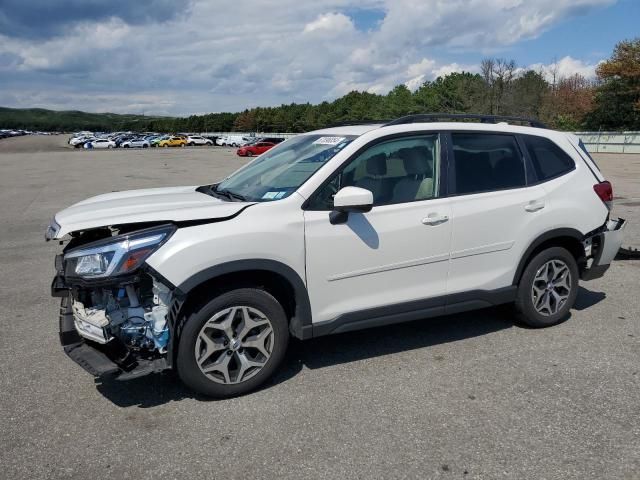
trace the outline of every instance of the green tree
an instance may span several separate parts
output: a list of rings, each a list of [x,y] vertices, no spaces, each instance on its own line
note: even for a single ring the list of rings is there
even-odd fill
[[[600,64],[596,72],[601,85],[596,89],[595,101],[595,107],[587,118],[587,123],[590,128],[607,129],[624,129],[635,130],[640,129],[640,37],[635,39],[623,41],[617,44],[610,59]]]
[[[545,95],[549,90],[549,84],[544,78],[541,73],[531,70],[527,70],[513,81],[508,97],[508,101],[505,107],[506,114],[537,118],[539,117],[543,99]]]

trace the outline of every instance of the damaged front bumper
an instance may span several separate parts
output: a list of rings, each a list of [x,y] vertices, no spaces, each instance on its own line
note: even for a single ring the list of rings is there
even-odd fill
[[[110,329],[110,320],[104,311],[87,308],[78,300],[78,291],[87,287],[67,284],[64,277],[59,270],[52,283],[51,292],[53,296],[62,298],[59,320],[59,338],[64,351],[72,360],[93,376],[102,378],[107,377],[123,380],[135,379],[151,373],[163,371],[172,367],[174,335],[177,314],[182,304],[181,295],[177,289],[171,289],[171,303],[166,313],[167,331],[169,338],[165,348],[152,350],[133,345],[121,335],[115,335]]]
[[[580,278],[586,281],[596,279],[603,276],[610,266],[622,244],[624,237],[624,230],[626,226],[626,220],[620,218],[610,220],[605,224],[601,230],[593,235],[588,237],[583,243],[588,254],[589,260],[581,272]]]

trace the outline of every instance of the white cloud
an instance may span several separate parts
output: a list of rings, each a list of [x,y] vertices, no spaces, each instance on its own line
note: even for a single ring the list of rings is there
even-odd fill
[[[304,29],[304,33],[321,32],[339,32],[350,31],[355,28],[351,18],[341,13],[328,13],[319,16],[313,21],[305,25]]]
[[[384,93],[402,82],[415,89],[423,82],[454,71],[477,71],[477,66],[453,62],[449,55],[463,51],[479,60],[488,49],[502,49],[525,39],[534,38],[563,20],[591,8],[609,5],[616,0],[319,0],[311,3],[294,0],[236,0],[220,8],[219,1],[195,0],[184,14],[164,22],[127,23],[115,17],[76,23],[65,28],[61,36],[38,38],[0,36],[0,104],[12,106],[30,106],[36,94],[40,105],[58,108],[122,111],[126,108],[144,109],[150,113],[189,114],[195,112],[239,110],[251,106],[298,102],[330,100],[353,89]],[[354,10],[373,9],[384,12],[384,18],[373,26],[356,28],[357,22],[350,16]],[[592,74],[595,66],[569,56],[558,61],[558,71]]]
[[[548,64],[543,64],[539,63],[531,65],[527,68],[541,73],[549,83],[554,80],[554,74],[556,81],[560,79],[569,77],[578,74],[588,79],[592,79],[595,78],[595,71],[599,62],[594,64],[585,62],[581,60],[572,58],[571,56],[565,56],[559,60]]]

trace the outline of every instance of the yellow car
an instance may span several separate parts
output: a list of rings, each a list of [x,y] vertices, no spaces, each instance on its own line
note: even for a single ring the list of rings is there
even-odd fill
[[[187,141],[185,137],[177,136],[171,136],[158,142],[158,147],[172,147],[177,146],[184,147],[187,145]]]

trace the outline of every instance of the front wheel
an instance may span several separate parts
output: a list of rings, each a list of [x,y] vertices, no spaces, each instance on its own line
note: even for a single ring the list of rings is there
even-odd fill
[[[288,322],[283,308],[273,296],[261,289],[244,288],[227,292],[212,300],[192,313],[187,319],[179,341],[177,360],[177,370],[180,377],[187,386],[204,395],[221,398],[230,397],[246,393],[260,386],[272,375],[284,358],[289,339]]]
[[[555,325],[565,320],[576,300],[579,282],[579,273],[576,260],[570,252],[561,247],[552,247],[537,254],[529,263],[524,271],[518,287],[516,302],[516,307],[523,322],[532,327],[537,328]]]

